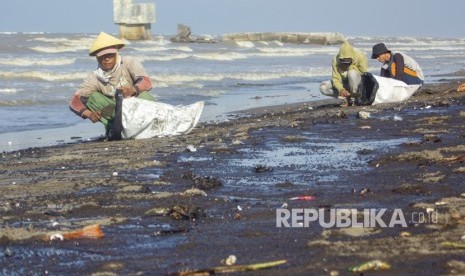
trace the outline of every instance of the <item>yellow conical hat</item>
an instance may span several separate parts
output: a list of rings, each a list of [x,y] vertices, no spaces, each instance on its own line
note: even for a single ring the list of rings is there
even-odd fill
[[[101,32],[98,36],[94,41],[89,51],[89,56],[94,56],[101,50],[108,47],[114,46],[118,49],[121,49],[125,45],[123,41],[104,32]]]

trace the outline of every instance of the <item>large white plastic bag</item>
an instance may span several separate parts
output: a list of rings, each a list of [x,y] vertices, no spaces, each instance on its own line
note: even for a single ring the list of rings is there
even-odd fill
[[[378,76],[373,75],[377,82],[379,87],[377,91],[376,90],[376,95],[372,105],[383,103],[388,103],[404,101],[413,95],[422,85],[408,85],[401,81],[395,79]]]
[[[123,99],[122,106],[122,124],[123,128],[122,135],[122,139],[138,139],[187,134],[197,125],[205,103],[201,101],[185,106],[181,105],[175,106],[164,103],[156,102],[131,97]]]

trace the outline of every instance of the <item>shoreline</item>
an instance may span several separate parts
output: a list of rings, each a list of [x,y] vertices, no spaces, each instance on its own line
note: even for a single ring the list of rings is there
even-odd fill
[[[265,271],[279,275],[316,274],[344,274],[354,265],[377,259],[390,263],[389,274],[404,274],[433,275],[465,272],[462,251],[452,247],[462,245],[460,239],[465,229],[465,199],[461,194],[465,191],[463,158],[465,154],[463,120],[465,113],[465,93],[457,93],[458,81],[426,85],[405,102],[372,106],[341,108],[332,102],[310,107],[304,103],[248,112],[257,114],[215,124],[201,124],[188,135],[165,138],[108,142],[102,141],[29,149],[2,154],[0,190],[1,223],[0,238],[8,263],[3,271],[25,274],[47,271],[53,274],[61,274],[77,269],[82,273],[109,273],[128,274],[145,273],[176,274],[181,271],[221,266],[221,260],[236,255],[240,265],[285,259],[287,264]],[[321,208],[328,211],[335,208],[363,209],[367,208],[386,209],[389,215],[395,209],[401,209],[406,218],[432,208],[438,215],[438,221],[420,224],[408,219],[406,227],[324,228],[315,223],[303,228],[276,228],[276,210],[282,208]],[[46,241],[36,238],[48,234],[76,229],[93,224],[101,224],[104,237],[98,240]],[[289,199],[302,195],[314,196],[310,201]],[[358,118],[359,111],[369,112],[371,116],[365,120]]]
[[[269,106],[281,106],[316,100],[325,97],[320,95],[314,96],[312,91],[316,89],[316,84],[304,83],[298,92],[275,90],[268,91],[246,92],[208,100],[200,119],[200,123],[208,123],[215,124],[219,122],[226,121],[241,115],[244,110],[266,108]],[[105,131],[103,125],[99,123],[93,124],[89,121],[76,117],[76,124],[62,128],[55,128],[31,130],[27,130],[15,132],[0,133],[0,152],[8,152],[33,148],[71,144],[78,142],[86,142],[103,139]]]
[[[242,116],[261,115],[268,112],[278,112],[286,109],[291,110],[298,106],[311,108],[321,105],[334,105],[338,103],[338,100],[320,95],[316,96],[312,96],[310,92],[317,88],[307,85],[306,91],[290,96],[294,98],[290,102],[286,100],[283,101],[279,98],[290,97],[286,93],[274,92],[259,96],[255,93],[248,95],[240,95],[246,101],[251,101],[246,104],[252,106],[240,109],[239,106],[229,106],[229,97],[220,101],[213,100],[211,105],[207,107],[211,109],[207,115],[202,115],[200,123],[215,124]],[[102,124],[93,124],[87,121],[79,121],[74,125],[62,128],[53,128],[38,130],[26,130],[15,132],[0,133],[0,140],[2,143],[0,146],[0,152],[10,152],[32,148],[36,148],[65,145],[70,144],[102,140],[104,137],[104,129]],[[454,73],[431,76],[434,77],[445,77],[436,82],[427,84],[428,85],[462,81],[465,76],[465,69]],[[218,107],[227,104],[228,108],[225,112]],[[235,97],[239,95],[231,95],[231,97]],[[304,98],[314,98],[310,100]]]

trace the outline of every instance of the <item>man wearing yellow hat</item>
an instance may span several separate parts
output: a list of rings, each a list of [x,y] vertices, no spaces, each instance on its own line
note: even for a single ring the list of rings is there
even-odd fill
[[[87,76],[81,86],[75,93],[72,98],[70,104],[70,110],[85,119],[89,119],[94,123],[100,121],[106,126],[107,136],[112,126],[114,119],[115,95],[117,88],[122,94],[123,98],[134,97],[152,101],[156,99],[148,92],[152,87],[152,83],[146,71],[140,62],[131,57],[122,57],[118,54],[118,50],[124,47],[124,41],[103,32],[102,31],[92,44],[88,54],[97,58],[98,64],[98,68]]]

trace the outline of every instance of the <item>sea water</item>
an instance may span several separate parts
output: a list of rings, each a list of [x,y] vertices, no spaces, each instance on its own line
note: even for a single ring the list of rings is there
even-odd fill
[[[226,114],[250,108],[324,99],[318,89],[319,83],[330,78],[332,58],[338,51],[340,45],[304,45],[288,44],[277,41],[265,42],[171,43],[168,36],[156,35],[149,41],[128,41],[126,47],[120,51],[121,55],[136,57],[142,62],[154,84],[151,92],[159,101],[175,105],[192,103],[201,100],[206,102],[201,121],[206,122],[227,120]],[[72,96],[87,75],[97,68],[96,58],[88,56],[88,50],[97,34],[4,33],[0,33],[0,118],[0,152],[30,147],[58,144],[78,139],[90,139],[104,134],[103,126],[80,118],[69,110],[68,105]],[[347,37],[353,46],[363,51],[370,58],[372,45],[383,41],[391,50],[404,52],[416,59],[423,69],[427,83],[439,81],[441,74],[453,73],[465,67],[465,38],[401,37]],[[378,75],[380,65],[376,60],[369,59],[369,71]]]

